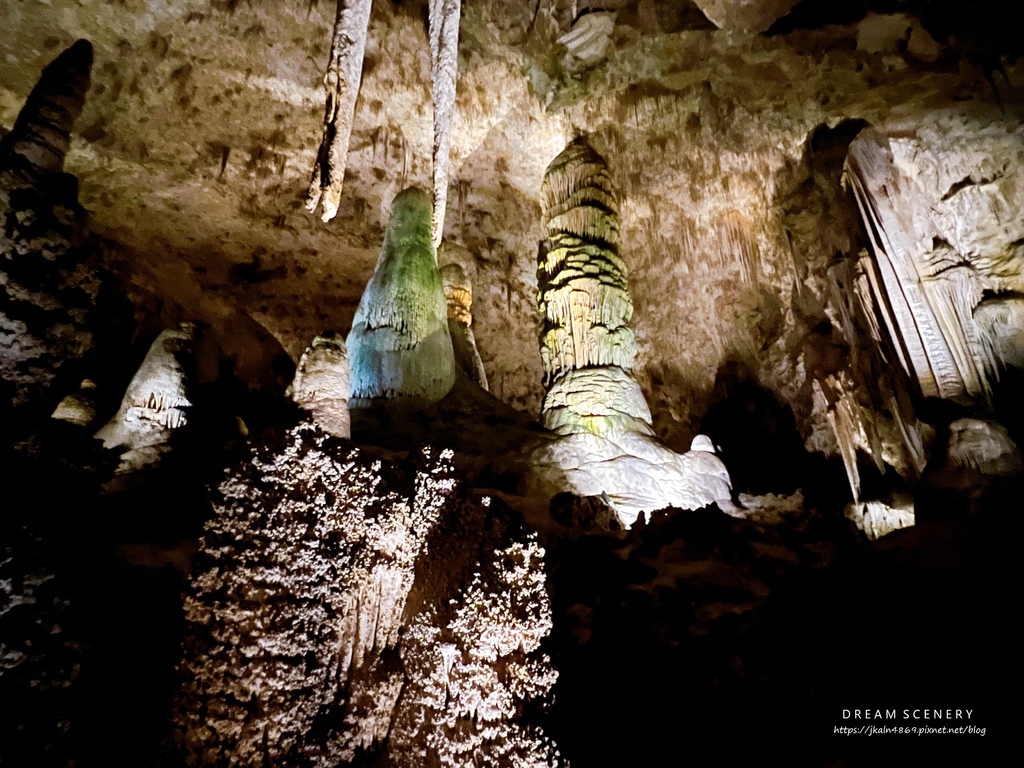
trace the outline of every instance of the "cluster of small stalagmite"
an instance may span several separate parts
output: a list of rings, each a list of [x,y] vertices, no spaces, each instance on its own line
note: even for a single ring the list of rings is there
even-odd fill
[[[640,387],[631,373],[635,352],[635,337],[629,322],[633,313],[625,266],[618,248],[618,214],[611,177],[604,159],[582,137],[575,140],[548,166],[541,193],[547,236],[538,255],[538,300],[543,318],[540,339],[547,391],[542,408],[542,421],[558,438],[535,449],[531,457],[535,479],[547,490],[570,490],[580,496],[605,496],[626,525],[632,524],[642,510],[650,512],[669,506],[693,510],[715,502],[724,509],[733,509],[728,473],[707,437],[698,434],[689,453],[680,455],[669,450],[654,437],[651,414]]]
[[[556,678],[549,661],[536,650],[552,624],[544,584],[543,553],[533,538],[494,510],[481,514],[492,501],[466,498],[457,489],[449,453],[425,450],[414,469],[373,460],[306,422],[255,450],[250,458],[232,470],[220,488],[214,516],[207,525],[195,577],[185,605],[185,655],[180,670],[184,684],[175,709],[179,743],[189,765],[339,765],[376,753],[389,765],[546,765],[558,759],[552,742],[522,719],[522,707],[544,700]]]
[[[379,403],[401,408],[419,408],[441,399],[452,389],[456,374],[453,348],[448,326],[448,306],[431,239],[431,210],[429,198],[421,189],[411,188],[395,197],[377,265],[363,293],[346,341],[351,363],[352,407],[364,407]]]
[[[83,356],[93,347],[100,285],[98,274],[83,244],[84,213],[77,201],[77,179],[62,171],[73,125],[82,109],[90,81],[92,46],[84,39],[71,46],[46,67],[10,131],[0,143],[0,299],[0,391],[7,406],[26,411],[52,410],[56,404],[54,383],[61,378],[65,385],[75,386],[68,379]]]

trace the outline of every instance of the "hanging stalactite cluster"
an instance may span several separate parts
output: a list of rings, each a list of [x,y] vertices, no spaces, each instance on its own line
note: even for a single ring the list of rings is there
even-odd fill
[[[311,213],[321,208],[321,219],[326,222],[334,218],[339,209],[349,145],[362,76],[363,62],[373,0],[338,0],[330,57],[324,80],[326,103],[322,137],[307,195],[306,207]],[[432,240],[436,249],[442,239],[450,171],[451,130],[455,106],[461,0],[430,0],[428,21],[431,64],[431,92],[433,104],[433,211]]]

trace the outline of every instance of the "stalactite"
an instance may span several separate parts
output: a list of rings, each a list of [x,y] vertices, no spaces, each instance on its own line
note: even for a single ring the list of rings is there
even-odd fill
[[[306,206],[312,214],[321,205],[323,222],[335,218],[339,206],[356,103],[361,81],[366,39],[368,31],[372,0],[338,0],[329,62],[324,79],[326,99],[323,133],[308,192]]]
[[[458,60],[458,44],[461,9],[461,0],[430,0],[429,11],[429,30],[430,36],[432,95],[434,112],[433,121],[433,192],[434,196],[432,240],[435,248],[440,245],[443,235],[450,168],[451,129],[455,104]]]

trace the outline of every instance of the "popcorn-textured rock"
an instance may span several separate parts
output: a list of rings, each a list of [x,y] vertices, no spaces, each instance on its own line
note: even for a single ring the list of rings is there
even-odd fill
[[[92,46],[83,39],[62,53],[46,68],[25,103],[11,131],[0,142],[0,401],[7,407],[46,416],[57,403],[54,386],[71,375],[80,359],[93,347],[100,282],[95,267],[81,245],[85,216],[78,203],[76,178],[62,172],[72,127],[84,103],[92,60]]]
[[[421,190],[413,188],[396,195],[376,268],[362,296],[346,341],[351,363],[352,407],[362,407],[378,402],[393,400],[400,407],[422,407],[443,398],[455,382],[454,352],[448,326],[447,304],[431,238],[431,207],[429,197]]]
[[[549,740],[521,717],[524,705],[544,699],[554,681],[554,670],[536,648],[551,626],[550,608],[544,588],[543,553],[534,540],[489,507],[459,498],[448,452],[435,456],[426,448],[415,472],[366,458],[359,451],[305,423],[255,451],[221,485],[213,519],[207,524],[196,574],[186,605],[186,645],[181,670],[184,685],[175,710],[179,743],[189,765],[335,766],[356,761],[370,749],[387,765],[546,765],[558,757]]]

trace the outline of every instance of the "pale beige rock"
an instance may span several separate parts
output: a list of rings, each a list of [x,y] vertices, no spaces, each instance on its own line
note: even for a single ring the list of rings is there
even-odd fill
[[[88,427],[95,421],[96,415],[95,402],[94,402],[96,387],[95,383],[88,379],[84,379],[81,384],[78,391],[66,396],[58,405],[52,414],[51,418],[84,427]]]
[[[785,15],[797,4],[798,0],[693,0],[712,23],[722,29],[749,32],[760,32],[766,30],[774,22]]]
[[[459,373],[488,391],[487,377],[480,357],[472,327],[473,286],[462,267],[456,263],[450,263],[440,269],[448,310],[448,325],[452,340],[455,362]]]
[[[314,422],[328,433],[340,438],[350,438],[351,432],[348,403],[351,393],[348,354],[343,340],[332,332],[315,338],[300,360],[295,377],[287,393],[299,406],[308,411]]]
[[[107,448],[121,451],[121,462],[117,471],[121,473],[138,470],[157,461],[168,448],[167,444],[174,431],[185,426],[188,421],[187,409],[191,406],[188,394],[188,375],[186,369],[194,350],[195,328],[192,323],[181,323],[177,328],[163,331],[152,344],[145,358],[128,386],[118,411],[94,436]]]

